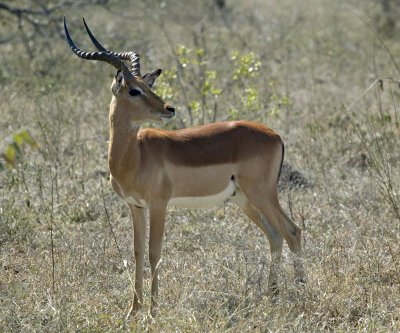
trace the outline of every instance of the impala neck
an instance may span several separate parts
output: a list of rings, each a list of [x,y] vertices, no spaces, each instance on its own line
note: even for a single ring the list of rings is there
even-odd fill
[[[140,123],[132,123],[129,117],[129,112],[122,106],[118,104],[114,96],[110,105],[109,123],[110,128],[109,155],[108,153],[109,168],[113,177],[118,179],[124,176],[128,171],[130,172],[135,171],[135,163],[136,165],[140,156],[137,149],[137,135],[140,128]]]

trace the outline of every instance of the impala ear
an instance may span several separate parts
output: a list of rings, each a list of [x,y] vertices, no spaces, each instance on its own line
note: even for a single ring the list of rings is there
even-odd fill
[[[143,77],[143,79],[147,84],[150,88],[152,87],[156,79],[158,78],[162,71],[161,69],[157,69],[149,73],[146,73]]]
[[[120,70],[118,70],[118,71],[114,78],[111,88],[111,90],[114,96],[116,96],[120,91],[124,83],[123,72]]]

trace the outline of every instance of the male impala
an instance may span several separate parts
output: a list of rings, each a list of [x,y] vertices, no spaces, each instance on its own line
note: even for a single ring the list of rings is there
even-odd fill
[[[158,272],[167,206],[172,205],[191,208],[196,208],[219,203],[230,197],[265,234],[269,240],[272,258],[269,279],[269,288],[272,293],[277,293],[278,266],[281,258],[283,239],[285,239],[291,251],[300,254],[301,250],[301,231],[282,209],[278,200],[277,187],[284,154],[284,146],[280,136],[270,129],[260,124],[246,121],[222,122],[173,131],[149,128],[141,129],[141,123],[145,121],[158,121],[171,118],[175,115],[175,109],[161,100],[151,89],[152,85],[161,72],[160,68],[141,77],[139,56],[135,52],[117,53],[107,50],[97,41],[84,22],[87,31],[98,52],[83,52],[75,45],[70,36],[64,19],[64,27],[67,40],[72,50],[78,57],[88,60],[97,60],[109,63],[119,69],[111,85],[112,97],[109,116],[110,134],[108,157],[111,182],[114,189],[127,203],[132,215],[134,231],[134,250],[136,263],[134,309],[141,307],[143,296],[143,271],[146,234],[146,210],[150,212],[149,256],[151,267],[152,281],[151,292],[153,305],[155,304],[159,283]],[[298,256],[295,260],[296,277],[300,282],[303,278],[303,269]],[[127,66],[125,60],[131,61],[131,70]]]

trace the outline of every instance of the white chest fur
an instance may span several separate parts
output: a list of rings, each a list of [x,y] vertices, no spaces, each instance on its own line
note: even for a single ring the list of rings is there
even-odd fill
[[[177,206],[185,208],[190,208],[192,209],[201,208],[218,205],[230,197],[235,193],[236,188],[236,184],[232,179],[228,185],[226,189],[221,192],[209,196],[191,197],[175,197],[170,200],[168,204]]]

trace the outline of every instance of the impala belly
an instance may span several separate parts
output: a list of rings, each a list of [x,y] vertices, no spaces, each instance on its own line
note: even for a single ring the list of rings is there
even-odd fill
[[[173,205],[186,208],[201,208],[210,206],[214,206],[223,202],[234,194],[237,186],[234,177],[236,168],[234,164],[222,164],[218,165],[212,165],[208,166],[192,167],[172,165],[167,166],[167,171],[174,185],[169,205]]]
[[[199,196],[177,197],[172,198],[169,202],[169,205],[173,205],[185,208],[192,208],[190,209],[202,208],[210,206],[214,206],[219,204],[223,202],[234,194],[236,190],[236,183],[232,180],[230,180],[227,187],[221,192],[206,196]]]

